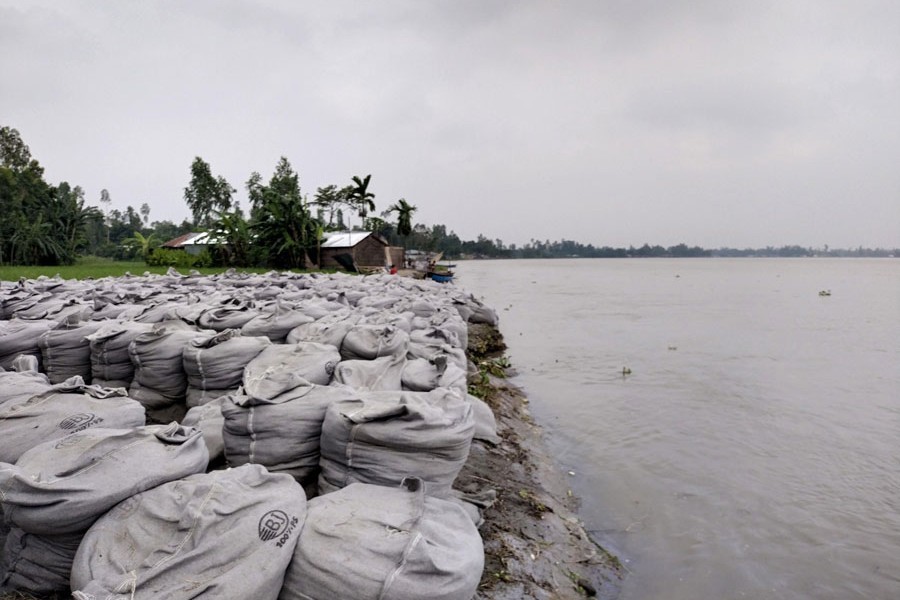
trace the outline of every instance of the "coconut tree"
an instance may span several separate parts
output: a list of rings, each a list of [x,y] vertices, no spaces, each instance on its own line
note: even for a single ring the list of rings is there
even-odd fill
[[[352,176],[353,185],[350,191],[349,197],[350,203],[356,210],[363,223],[369,212],[375,210],[374,200],[375,194],[367,190],[371,179],[371,174],[370,174],[361,179],[356,176]]]
[[[387,212],[395,212],[397,215],[397,233],[405,238],[412,232],[412,215],[417,211],[417,207],[408,203],[403,197],[395,203],[388,207]]]

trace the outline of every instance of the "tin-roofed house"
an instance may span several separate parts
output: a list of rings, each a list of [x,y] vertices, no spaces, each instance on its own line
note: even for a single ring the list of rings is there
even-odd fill
[[[161,244],[162,248],[178,250],[183,250],[188,254],[195,256],[201,254],[204,250],[216,245],[216,240],[210,238],[210,233],[206,232],[188,233]]]
[[[386,239],[371,232],[360,231],[348,232],[326,232],[321,247],[321,254],[320,267],[325,268],[343,268],[347,270],[367,270],[387,267],[394,265],[400,266],[404,264],[404,248],[390,246]]]

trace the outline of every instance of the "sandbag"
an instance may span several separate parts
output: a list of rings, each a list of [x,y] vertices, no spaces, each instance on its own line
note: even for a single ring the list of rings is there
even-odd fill
[[[130,343],[140,335],[151,330],[152,324],[123,321],[124,322],[103,323],[99,329],[86,337],[90,342],[92,382],[107,387],[129,387],[134,377],[134,365],[128,351]]]
[[[443,307],[433,315],[427,319],[427,325],[422,329],[427,329],[433,327],[456,335],[459,341],[458,348],[466,348],[468,343],[468,325],[466,319],[461,317],[459,313],[449,308]]]
[[[114,600],[218,598],[276,599],[281,588],[285,572],[306,519],[306,499],[300,486],[288,476],[269,473],[259,465],[246,466],[191,476],[136,495],[121,503],[96,522],[85,535],[74,560],[71,583],[74,598],[81,600]]]
[[[455,389],[461,394],[467,394],[467,376],[466,371],[450,361],[446,354],[435,354],[431,360],[427,360],[420,358],[408,361],[404,367],[401,378],[403,389],[418,391],[428,391],[443,387]]]
[[[23,403],[33,396],[40,394],[52,387],[46,375],[35,371],[25,371],[21,372],[0,370],[0,410]],[[8,402],[10,406],[4,407]],[[36,360],[32,356],[27,357]]]
[[[52,294],[48,294],[37,302],[17,309],[12,315],[13,319],[30,320],[40,320],[51,319],[61,321],[54,316],[66,307],[66,302],[59,298],[54,297]]]
[[[426,494],[447,497],[453,482],[467,459],[474,432],[474,418],[472,405],[454,391],[441,389],[430,392],[360,392],[358,398],[334,403],[326,412],[322,430],[319,487],[320,493],[328,493],[356,482],[397,486],[405,476],[420,477],[425,483]]]
[[[496,311],[490,307],[471,297],[470,302],[470,308],[472,309],[472,313],[469,317],[467,322],[474,323],[484,323],[495,327],[498,325],[499,321]]]
[[[272,345],[267,347],[245,367],[243,375],[243,385],[244,393],[255,398],[264,399],[273,399],[298,387],[309,384],[327,385],[331,380],[335,367],[340,360],[340,354],[333,346],[309,342],[287,345]]]
[[[320,298],[316,298],[312,301],[303,301],[299,308],[303,313],[318,321],[329,317],[349,314],[347,313],[347,302],[323,300]]]
[[[277,302],[274,312],[261,314],[255,317],[242,326],[241,331],[244,336],[264,336],[276,343],[284,343],[289,332],[299,326],[305,324],[312,323],[315,319],[297,310],[293,310]]]
[[[40,362],[35,356],[21,354],[15,358],[12,363],[12,367],[15,372],[21,373],[25,372],[38,373],[40,370]]]
[[[70,435],[61,440],[52,440],[38,445],[23,453],[14,465],[0,463],[0,492],[5,518],[12,524],[29,533],[47,536],[84,532],[100,516],[121,501],[135,494],[166,482],[203,472],[208,464],[209,455],[199,429],[189,428],[173,423],[167,425],[145,426],[126,429],[92,428]]]
[[[447,355],[448,359],[464,370],[466,362],[465,352],[458,335],[454,332],[447,329],[436,327],[428,327],[427,329],[411,331],[408,352],[409,357],[422,358],[432,360],[435,355],[443,354]]]
[[[15,319],[0,322],[0,368],[11,369],[14,359],[21,354],[34,356],[41,361],[41,354],[38,339],[42,334],[56,327],[59,323],[54,320],[30,320]]]
[[[271,471],[290,474],[303,484],[309,496],[314,495],[319,471],[320,436],[327,409],[330,405],[358,397],[354,390],[344,387],[305,385],[288,394],[281,394],[271,400],[242,395],[233,396],[222,402],[221,411],[224,418],[223,438],[227,463],[232,466],[253,463],[264,465]]]
[[[280,595],[280,600],[469,600],[475,595],[484,567],[483,543],[477,530],[466,512],[455,502],[425,496],[423,483],[417,479],[403,479],[402,487],[386,487],[356,483],[337,492],[309,500],[307,524],[302,531]]]
[[[472,405],[475,424],[473,439],[482,441],[494,445],[499,444],[501,440],[497,432],[497,428],[496,419],[493,411],[485,401],[471,394],[466,394],[467,401]]]
[[[146,423],[144,409],[139,403],[127,397],[121,388],[111,389],[85,385],[80,377],[74,377],[61,384],[56,385],[24,401],[15,403],[7,402],[0,406],[0,462],[15,463],[23,453],[41,443],[62,438],[91,427],[129,428],[142,426]]]
[[[383,356],[394,356],[406,353],[409,342],[409,333],[395,326],[364,323],[358,323],[345,335],[341,348],[341,355],[343,359],[348,360],[360,359],[365,360],[371,360]]]
[[[224,441],[223,437],[224,419],[221,408],[226,402],[230,402],[230,398],[223,396],[204,404],[195,406],[189,409],[181,422],[183,426],[196,428],[200,430],[208,451],[211,466],[220,462],[224,457]]]
[[[41,351],[43,368],[52,383],[60,383],[73,376],[81,376],[86,382],[90,383],[92,377],[90,340],[86,337],[101,327],[101,323],[96,322],[68,324],[45,332],[38,337],[38,345]]]
[[[135,367],[134,378],[129,388],[129,395],[148,409],[164,409],[184,402],[187,385],[187,376],[184,370],[182,356],[184,350],[192,340],[203,334],[178,321],[155,325],[151,330],[136,337],[129,346],[129,355]],[[206,332],[211,336],[213,332]]]
[[[223,331],[227,329],[240,329],[251,320],[260,315],[259,311],[243,303],[238,302],[208,310],[201,314],[198,320],[199,325],[203,328],[218,331]]]
[[[42,295],[31,290],[19,288],[14,291],[5,291],[0,297],[0,320],[7,321],[11,319],[14,313],[23,308],[36,304],[41,299]]]
[[[402,372],[401,379],[403,389],[413,391],[430,391],[439,387],[438,382],[440,378],[441,374],[436,365],[430,361],[423,358],[416,358],[407,361]]]
[[[143,323],[156,324],[177,319],[179,317],[174,312],[174,308],[172,304],[164,299],[154,298],[154,304],[149,306],[138,315],[132,317],[134,321]]]
[[[406,362],[405,356],[399,354],[394,356],[385,356],[370,360],[345,360],[336,365],[334,372],[334,383],[344,385],[360,390],[381,391],[399,391],[402,387],[402,376]]]
[[[132,319],[139,318],[149,307],[140,305],[127,303],[110,303],[98,308],[98,304],[95,300],[95,309],[91,316],[92,320],[100,321],[117,320],[124,322],[131,322]]]
[[[268,338],[260,336],[255,337],[243,336],[239,330],[227,329],[212,336],[201,335],[191,340],[183,351],[182,360],[188,383],[188,406],[196,406],[226,394],[226,391],[236,390],[242,383],[244,368],[271,343]]]
[[[346,311],[342,311],[324,316],[314,322],[300,325],[291,330],[286,337],[286,343],[309,342],[328,344],[340,349],[346,335],[358,321],[359,317]]]
[[[82,533],[65,535],[43,536],[28,533],[17,527],[12,527],[5,541],[0,557],[0,592],[12,590],[39,595],[64,594],[69,591],[70,583],[71,566],[83,535]]]

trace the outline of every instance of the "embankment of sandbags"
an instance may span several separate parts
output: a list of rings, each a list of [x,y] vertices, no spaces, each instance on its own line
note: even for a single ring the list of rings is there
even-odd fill
[[[76,598],[191,598],[205,595],[220,598],[415,598],[440,592],[439,598],[467,600],[474,595],[484,561],[476,507],[463,505],[452,487],[473,443],[497,443],[491,410],[465,392],[467,320],[496,321],[496,313],[456,287],[390,276],[263,274],[182,275],[171,269],[167,274],[73,282],[45,278],[0,285],[0,462],[0,506],[8,528],[0,562],[0,589],[39,594],[74,592]],[[323,524],[343,510],[360,516],[360,529]],[[310,511],[321,512],[321,524],[309,529],[307,499]],[[195,459],[178,459],[189,446]]]

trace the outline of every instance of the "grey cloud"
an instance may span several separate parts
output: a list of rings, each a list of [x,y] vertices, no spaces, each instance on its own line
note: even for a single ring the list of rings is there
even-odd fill
[[[113,3],[0,0],[0,122],[18,127],[51,178],[82,184],[92,201],[107,187],[116,205],[151,203],[151,219],[187,217],[181,196],[192,157],[199,154],[239,189],[253,169],[268,174],[282,154],[299,170],[304,193],[313,194],[317,186],[348,181],[351,175],[371,173],[379,210],[402,196],[418,206],[417,220],[445,224],[467,239],[481,233],[510,242],[565,238],[598,244],[702,244],[900,245],[896,159],[900,149],[900,4],[884,0],[850,4],[839,0],[737,3],[702,0],[664,2],[412,1],[307,3],[224,1]]]

